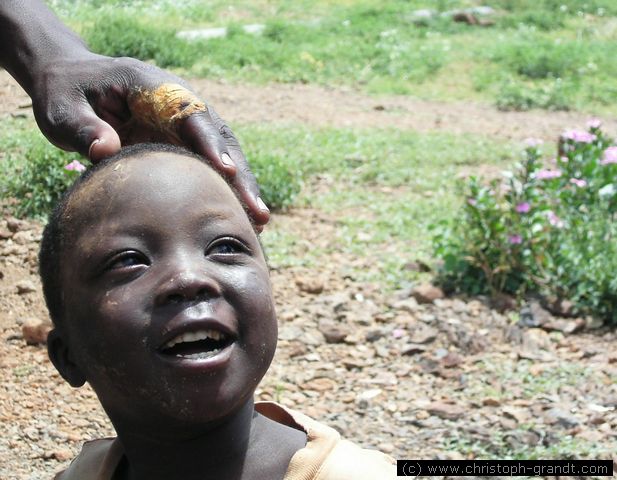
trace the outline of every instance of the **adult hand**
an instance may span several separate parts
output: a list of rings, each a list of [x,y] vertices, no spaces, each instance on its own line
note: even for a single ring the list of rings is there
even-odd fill
[[[185,146],[208,159],[212,166],[233,182],[258,227],[264,225],[269,220],[269,211],[259,196],[258,186],[234,134],[213,109],[198,100],[183,80],[156,67],[131,58],[111,58],[83,51],[77,58],[68,58],[48,64],[44,75],[35,77],[31,94],[35,117],[41,130],[50,141],[62,149],[78,151],[96,162],[117,152],[121,146],[141,142],[168,142]],[[173,120],[155,123],[137,107],[149,101],[148,109],[171,109],[169,96],[157,95],[171,86],[187,98],[186,102],[178,104]]]
[[[195,97],[183,80],[153,66],[131,58],[111,58],[92,53],[78,36],[64,25],[42,0],[0,0],[0,66],[6,68],[32,98],[35,117],[39,126],[48,139],[60,148],[78,151],[95,162],[118,151],[122,145],[147,141],[170,142],[186,146],[209,160],[215,169],[231,179],[259,229],[269,220],[269,211],[259,196],[259,189],[239,145],[232,132],[212,109]],[[170,112],[158,99],[180,100],[175,104],[176,112]],[[155,121],[158,113],[163,113],[163,122]],[[144,121],[143,113],[149,111],[149,121]]]

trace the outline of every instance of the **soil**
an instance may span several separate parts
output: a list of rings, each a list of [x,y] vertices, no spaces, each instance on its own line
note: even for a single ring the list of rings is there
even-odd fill
[[[377,284],[363,281],[348,273],[350,264],[368,271],[379,268],[369,257],[354,257],[330,247],[337,234],[337,215],[301,208],[273,216],[271,228],[306,240],[293,248],[295,256],[315,247],[324,252],[321,269],[273,266],[272,275],[280,325],[278,354],[256,397],[275,400],[327,423],[361,445],[382,450],[398,458],[465,458],[470,444],[480,445],[495,457],[505,450],[555,448],[554,459],[565,439],[595,448],[587,455],[608,458],[617,451],[617,333],[602,328],[567,334],[575,320],[547,321],[551,328],[527,328],[513,324],[510,316],[488,308],[484,299],[439,298],[421,304],[411,289],[388,294]],[[22,324],[47,319],[37,274],[37,254],[42,228],[37,222],[7,222],[6,214],[0,222],[0,479],[47,479],[70,462],[85,440],[114,434],[91,388],[71,389],[48,362],[45,345],[27,345],[22,334]],[[418,101],[404,97],[368,97],[356,92],[307,86],[242,86],[197,80],[192,84],[231,122],[302,122],[314,125],[355,126],[479,133],[515,139],[531,136],[549,139],[565,128],[584,125],[587,116],[579,114],[534,112],[505,114],[487,106],[475,104],[446,104]],[[0,77],[0,116],[28,114],[28,98],[4,73]],[[604,120],[609,132],[617,131],[615,120]]]

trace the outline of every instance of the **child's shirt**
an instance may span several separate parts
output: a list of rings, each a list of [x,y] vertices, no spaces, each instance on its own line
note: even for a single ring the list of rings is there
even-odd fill
[[[279,423],[304,431],[307,435],[307,445],[295,453],[291,460],[284,480],[387,480],[396,478],[396,462],[393,458],[378,451],[363,449],[349,441],[342,439],[335,430],[300,413],[285,408],[273,402],[259,402],[254,405],[257,412]],[[58,474],[54,480],[111,480],[115,471],[124,455],[120,442],[116,439],[102,439],[87,442],[67,470]]]

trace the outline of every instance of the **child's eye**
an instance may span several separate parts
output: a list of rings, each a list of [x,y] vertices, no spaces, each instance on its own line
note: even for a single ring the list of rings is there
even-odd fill
[[[208,255],[230,255],[248,252],[248,249],[243,243],[236,239],[230,238],[224,238],[216,240],[208,249],[207,252]]]
[[[144,265],[148,265],[149,263],[146,257],[142,254],[138,252],[132,251],[123,252],[114,256],[107,264],[107,270],[116,270],[129,268]]]

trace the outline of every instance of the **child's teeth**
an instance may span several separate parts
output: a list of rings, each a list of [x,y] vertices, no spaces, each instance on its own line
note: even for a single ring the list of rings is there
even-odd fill
[[[213,340],[218,341],[224,338],[224,334],[218,331],[210,329],[201,330],[194,332],[188,332],[180,335],[167,342],[164,348],[170,348],[177,344],[185,342],[192,342],[209,339]]]

